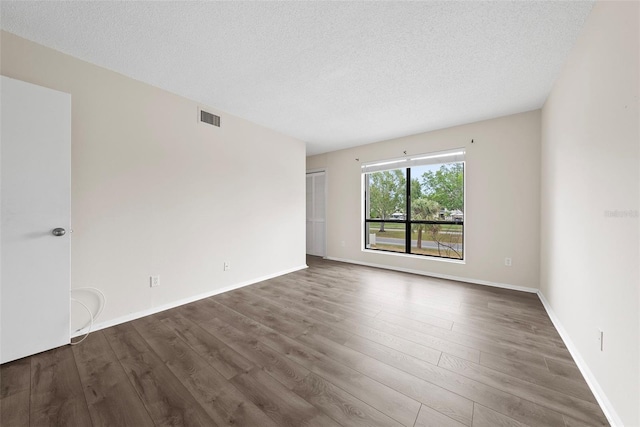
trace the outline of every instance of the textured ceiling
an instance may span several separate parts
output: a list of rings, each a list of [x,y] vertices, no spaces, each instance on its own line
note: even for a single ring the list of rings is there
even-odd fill
[[[2,0],[0,25],[4,30],[306,141],[308,155],[534,109],[541,107],[592,6],[592,2],[469,1],[459,2],[14,2]]]

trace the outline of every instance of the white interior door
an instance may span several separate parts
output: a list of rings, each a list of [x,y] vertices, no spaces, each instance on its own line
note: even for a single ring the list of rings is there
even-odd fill
[[[70,156],[71,132],[71,95],[1,76],[0,86],[1,120],[0,172],[1,176],[0,293],[0,364],[70,343],[69,307],[70,273]]]
[[[325,242],[326,224],[325,218],[326,214],[325,210],[326,200],[325,193],[326,175],[324,171],[321,172],[308,173],[306,176],[306,217],[307,223],[306,236],[307,254],[326,257],[326,246]]]

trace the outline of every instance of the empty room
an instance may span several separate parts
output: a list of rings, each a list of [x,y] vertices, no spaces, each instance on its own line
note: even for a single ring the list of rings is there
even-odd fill
[[[0,1],[0,426],[404,426],[408,427],[581,426],[640,426],[640,1],[4,1]]]

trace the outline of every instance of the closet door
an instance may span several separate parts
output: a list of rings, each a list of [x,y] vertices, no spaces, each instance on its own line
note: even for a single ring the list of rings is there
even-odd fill
[[[1,76],[1,173],[0,267],[1,271],[0,306],[0,364],[70,343],[70,240],[69,236],[70,218],[70,157],[71,135],[71,95]]]
[[[325,209],[326,200],[325,195],[326,173],[324,171],[320,172],[308,173],[306,177],[306,215],[307,221],[306,240],[307,254],[318,256],[326,256],[326,247],[325,240],[326,227],[325,218],[326,214]]]

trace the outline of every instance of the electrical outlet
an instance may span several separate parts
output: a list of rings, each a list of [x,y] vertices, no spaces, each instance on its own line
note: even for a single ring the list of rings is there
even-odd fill
[[[345,247],[346,246],[346,242],[345,241],[341,241],[341,247]]]
[[[230,263],[228,262],[224,262],[223,265],[223,271],[229,271],[230,269]]]
[[[510,257],[506,257],[504,261],[505,266],[511,267],[512,265],[512,259]]]
[[[602,330],[598,329],[598,339],[599,343],[600,351],[604,351],[604,333]]]
[[[156,287],[160,285],[160,276],[158,275],[156,276],[150,276],[150,287]]]

